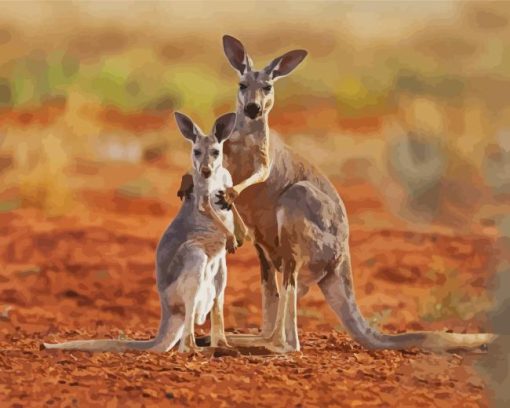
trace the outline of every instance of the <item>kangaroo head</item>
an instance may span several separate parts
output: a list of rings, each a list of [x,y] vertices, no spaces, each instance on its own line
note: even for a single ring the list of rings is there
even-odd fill
[[[228,139],[235,125],[236,113],[228,113],[221,116],[216,120],[210,134],[206,135],[202,131],[188,116],[178,112],[174,112],[175,119],[182,135],[192,143],[192,163],[196,174],[200,177],[207,179],[213,175],[218,168],[222,167],[223,157],[223,142]]]
[[[239,89],[237,98],[239,107],[249,119],[253,120],[269,112],[273,106],[274,100],[274,94],[273,85],[276,80],[287,75],[295,69],[307,55],[307,51],[303,50],[296,50],[290,51],[278,57],[272,61],[262,70],[257,70],[253,69],[253,62],[246,52],[241,42],[233,37],[226,35],[223,38],[223,43],[224,51],[230,63],[238,72],[240,76]]]

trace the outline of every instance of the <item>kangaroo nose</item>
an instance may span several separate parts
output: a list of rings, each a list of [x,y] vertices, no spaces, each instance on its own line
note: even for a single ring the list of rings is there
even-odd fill
[[[209,178],[211,174],[211,170],[208,168],[203,168],[202,167],[201,172],[204,178]]]
[[[244,110],[246,115],[252,119],[255,119],[259,114],[261,110],[261,108],[259,104],[255,103],[250,103],[248,104],[247,104]]]

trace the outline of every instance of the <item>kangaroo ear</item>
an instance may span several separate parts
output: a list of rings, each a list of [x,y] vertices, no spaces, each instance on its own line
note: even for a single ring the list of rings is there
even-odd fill
[[[197,137],[200,133],[199,129],[193,122],[190,118],[183,114],[178,112],[174,112],[175,119],[178,126],[183,136],[194,143]]]
[[[264,70],[274,79],[288,75],[291,72],[301,63],[308,54],[306,50],[293,50],[273,60]]]
[[[228,35],[223,35],[223,46],[225,54],[231,65],[242,75],[246,72],[252,70],[253,63],[251,59],[245,51],[244,47],[240,41],[233,37]]]
[[[219,117],[216,121],[213,127],[212,133],[219,143],[220,143],[228,139],[234,128],[236,120],[236,113],[228,113]]]

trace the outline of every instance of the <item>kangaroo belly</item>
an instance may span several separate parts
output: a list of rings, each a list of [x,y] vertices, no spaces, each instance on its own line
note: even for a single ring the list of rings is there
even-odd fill
[[[219,295],[217,292],[215,282],[216,275],[220,272],[220,265],[221,257],[226,255],[224,250],[221,254],[211,259],[208,263],[205,269],[204,274],[200,282],[197,295],[197,302],[195,314],[196,323],[200,325],[204,324],[208,313],[211,311],[215,298]]]

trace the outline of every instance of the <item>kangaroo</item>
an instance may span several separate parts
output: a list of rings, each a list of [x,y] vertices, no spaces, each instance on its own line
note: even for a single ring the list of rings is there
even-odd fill
[[[234,185],[219,196],[226,208],[235,200],[240,213],[253,236],[261,267],[262,299],[262,326],[260,335],[227,335],[230,344],[240,346],[261,345],[275,352],[300,351],[297,327],[297,299],[306,293],[310,285],[317,283],[328,303],[352,338],[367,349],[402,349],[414,347],[435,351],[484,349],[496,336],[489,334],[463,334],[440,332],[414,332],[391,335],[380,332],[370,327],[357,305],[354,290],[349,245],[349,229],[345,206],[331,182],[315,167],[285,144],[276,134],[270,132],[268,117],[274,102],[274,83],[294,70],[308,54],[303,50],[294,50],[277,57],[261,70],[256,70],[242,43],[227,34],[223,38],[224,51],[228,60],[240,77],[237,95],[237,119],[234,131],[224,147],[224,164],[233,177]],[[190,176],[184,178],[178,194],[184,197],[193,189]],[[283,272],[283,291],[279,294],[276,271]]]
[[[105,351],[144,350],[159,352],[169,351],[180,339],[179,352],[199,351],[194,338],[194,323],[203,324],[207,315],[211,310],[211,347],[228,346],[224,331],[223,310],[224,297],[227,275],[225,246],[231,252],[235,251],[236,243],[233,235],[234,221],[239,215],[234,206],[232,211],[225,211],[221,205],[212,202],[218,192],[232,186],[232,180],[229,173],[222,165],[224,144],[233,129],[236,117],[234,113],[225,114],[217,119],[213,127],[212,134],[206,136],[194,122],[183,114],[176,112],[175,118],[182,135],[192,143],[193,182],[196,189],[190,200],[186,200],[175,218],[161,237],[156,252],[156,278],[161,307],[161,319],[158,334],[154,339],[146,341],[105,339],[101,340],[79,340],[56,344],[43,344],[46,349]],[[237,220],[237,224],[245,226],[242,220]]]

